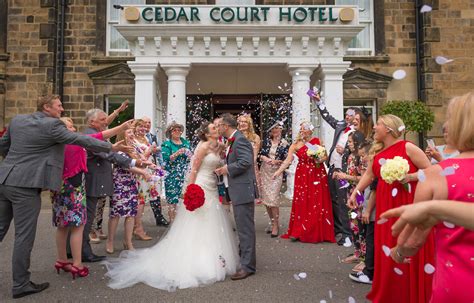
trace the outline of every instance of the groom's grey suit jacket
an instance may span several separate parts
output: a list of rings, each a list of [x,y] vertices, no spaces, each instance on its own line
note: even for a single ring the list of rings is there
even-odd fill
[[[227,155],[228,180],[229,184],[228,192],[232,202],[235,205],[244,204],[252,202],[253,203],[255,198],[258,196],[254,166],[254,162],[253,149],[251,144],[240,131],[236,131],[233,137],[234,140]]]
[[[42,112],[36,112],[32,114],[20,115],[13,118],[7,131],[0,141],[0,154],[6,156],[4,160],[0,163],[0,184],[17,187],[47,189],[58,191],[61,187],[64,161],[64,150],[65,144],[73,144],[82,146],[88,149],[100,152],[110,151],[111,147],[110,143],[101,141],[94,138],[69,131],[61,120],[48,116]]]

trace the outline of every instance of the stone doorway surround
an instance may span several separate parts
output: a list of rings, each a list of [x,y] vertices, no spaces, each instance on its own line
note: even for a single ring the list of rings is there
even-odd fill
[[[154,8],[159,6],[124,6],[117,29],[128,41],[135,61],[129,61],[128,65],[135,76],[135,116],[149,115],[155,122],[155,127],[162,123],[176,121],[186,126],[186,78],[193,64],[217,65],[221,64],[232,65],[284,65],[291,77],[293,90],[292,137],[296,137],[301,121],[310,120],[310,99],[306,92],[311,87],[310,78],[314,72],[319,78],[327,101],[325,106],[336,118],[343,119],[343,76],[351,62],[342,60],[349,43],[363,28],[358,22],[358,10],[356,6],[304,6],[305,9],[331,9],[335,19],[342,9],[351,9],[354,13],[353,21],[311,22],[280,21],[278,17],[278,9],[296,11],[300,6],[269,6],[267,22],[237,22],[233,23],[215,22],[208,18],[203,18],[198,22],[181,21],[172,23],[158,23],[146,21],[139,17],[146,8]],[[172,8],[188,10],[197,9],[205,15],[217,6],[182,6],[174,5]],[[326,145],[332,144],[333,131],[327,124],[323,124],[321,135]],[[167,96],[162,99],[160,91],[164,89],[157,84],[158,74],[167,76]],[[137,21],[127,21],[126,13],[133,10],[139,13]],[[165,111],[166,121],[160,121],[159,111]],[[264,6],[250,6],[250,8],[261,8]],[[234,9],[238,6],[228,6]]]

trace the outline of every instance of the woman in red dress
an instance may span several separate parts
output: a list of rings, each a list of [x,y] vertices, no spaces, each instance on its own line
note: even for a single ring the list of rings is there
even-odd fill
[[[333,224],[333,217],[331,201],[324,164],[323,164],[328,155],[318,159],[308,156],[307,152],[309,147],[323,145],[318,138],[312,138],[312,133],[314,128],[309,122],[303,122],[300,126],[300,131],[297,139],[289,148],[288,156],[279,169],[275,172],[274,177],[279,176],[291,163],[293,159],[293,152],[298,158],[298,164],[296,169],[293,201],[288,231],[282,238],[289,238],[294,241],[298,240],[302,242],[313,243],[317,243],[325,241],[330,242],[335,242]]]
[[[374,178],[378,178],[378,183],[376,191],[376,217],[390,209],[404,205],[413,203],[418,169],[424,169],[429,167],[430,163],[423,151],[410,142],[401,139],[405,128],[403,122],[399,117],[392,115],[380,116],[374,128],[374,144],[371,150],[372,159],[369,164],[366,172],[356,187],[348,202],[351,207],[357,206],[356,199],[357,192],[362,192],[371,183]],[[432,236],[422,252],[412,259],[410,264],[396,264],[390,257],[390,249],[396,245],[396,239],[392,235],[391,227],[396,220],[392,219],[382,224],[376,224],[374,233],[375,269],[372,289],[367,298],[372,301],[385,303],[396,302],[418,303],[428,302],[431,294],[432,277],[424,272],[423,268],[426,262],[432,264],[434,257],[433,253],[434,249]],[[402,182],[395,181],[391,184],[385,182],[381,176],[381,167],[387,159],[392,159],[397,156],[406,159],[409,164],[409,173]]]

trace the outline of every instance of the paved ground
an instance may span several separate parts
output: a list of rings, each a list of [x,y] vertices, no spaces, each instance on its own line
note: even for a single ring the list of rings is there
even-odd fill
[[[32,255],[32,280],[36,282],[50,281],[51,287],[42,293],[14,301],[17,302],[168,302],[319,302],[324,299],[328,302],[352,302],[351,297],[357,302],[365,302],[365,295],[369,290],[369,286],[354,283],[347,277],[352,265],[340,264],[338,260],[351,252],[351,249],[327,243],[319,244],[306,244],[279,239],[272,239],[263,231],[267,223],[264,207],[258,206],[256,211],[258,274],[242,281],[227,280],[207,287],[181,290],[171,293],[155,289],[142,284],[127,289],[113,290],[107,287],[107,280],[104,276],[105,270],[101,264],[92,264],[90,277],[72,281],[71,276],[64,273],[57,275],[53,267],[55,258],[54,229],[50,224],[51,212],[48,204],[45,200],[40,216],[36,240]],[[11,302],[11,256],[14,230],[11,229],[5,241],[0,244],[0,302]],[[149,234],[155,238],[164,233],[165,229],[153,226],[151,214],[151,210],[146,208],[145,225]],[[282,208],[282,221],[286,230],[290,208],[287,201]],[[97,244],[92,246],[97,254],[105,255],[105,244]],[[135,247],[145,247],[155,244],[155,240],[147,243],[136,241]],[[294,275],[303,272],[307,274],[307,279],[295,280]],[[115,248],[122,241],[119,237]],[[118,235],[123,232],[120,228]]]

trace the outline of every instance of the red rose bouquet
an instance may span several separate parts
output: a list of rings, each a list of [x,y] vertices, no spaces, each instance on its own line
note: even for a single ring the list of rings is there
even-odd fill
[[[205,200],[205,195],[203,190],[199,185],[195,184],[189,184],[186,189],[186,191],[184,195],[184,204],[187,210],[189,211],[193,211],[197,209],[203,205]]]

